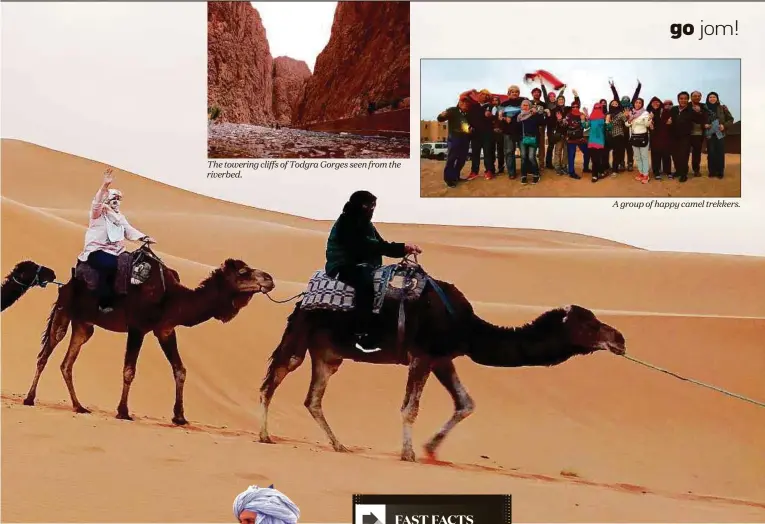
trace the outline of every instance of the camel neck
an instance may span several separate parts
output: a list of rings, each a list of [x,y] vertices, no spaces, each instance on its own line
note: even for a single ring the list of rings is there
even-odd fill
[[[195,289],[180,288],[173,291],[169,299],[170,305],[169,310],[176,312],[175,324],[190,327],[203,323],[214,317],[219,305],[219,293],[211,286],[201,286]]]
[[[18,283],[13,280],[13,278],[9,278],[4,282],[2,283],[1,296],[0,300],[2,309],[3,310],[9,307],[25,294],[29,287]]]
[[[496,326],[476,316],[474,316],[470,339],[468,345],[467,356],[480,365],[496,367],[549,366],[561,363],[579,352],[568,344],[563,336],[556,330],[530,324],[516,328],[511,328]]]

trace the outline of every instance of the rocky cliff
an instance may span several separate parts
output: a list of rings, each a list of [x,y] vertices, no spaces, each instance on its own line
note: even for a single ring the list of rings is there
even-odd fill
[[[298,109],[297,122],[303,124],[347,118],[367,113],[371,109],[388,107],[409,96],[409,29],[410,11],[408,2],[349,2],[338,2],[328,44],[317,58],[314,73],[307,81],[303,100]]]
[[[277,123],[287,126],[291,125],[296,117],[298,105],[303,99],[306,81],[311,75],[310,70],[305,62],[296,60],[285,56],[274,58],[273,65],[273,117]]]
[[[219,121],[239,123],[264,124],[273,122],[273,73],[274,67],[265,30],[259,14],[249,2],[217,2],[208,2],[208,107],[217,106],[223,111]]]

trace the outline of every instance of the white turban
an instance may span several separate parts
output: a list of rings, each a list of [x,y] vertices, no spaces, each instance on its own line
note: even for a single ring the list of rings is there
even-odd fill
[[[239,520],[240,514],[246,510],[257,514],[256,524],[297,524],[300,514],[300,510],[289,498],[276,489],[270,488],[263,488],[253,485],[236,497],[233,504],[234,517]]]

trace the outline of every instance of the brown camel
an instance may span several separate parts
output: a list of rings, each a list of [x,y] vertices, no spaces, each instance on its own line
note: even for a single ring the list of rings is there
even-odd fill
[[[59,290],[59,296],[51,311],[42,339],[42,348],[38,356],[36,372],[24,404],[34,405],[38,381],[53,350],[66,334],[68,324],[72,324],[72,333],[68,350],[60,367],[69,392],[74,412],[89,413],[79,402],[74,389],[72,371],[81,348],[94,334],[94,325],[110,331],[127,333],[127,344],[123,372],[123,388],[116,418],[132,420],[128,408],[128,398],[130,387],[135,375],[137,361],[145,335],[153,332],[172,368],[176,389],[173,422],[179,426],[187,423],[184,415],[183,394],[186,372],[178,350],[175,327],[180,326],[195,326],[213,318],[225,322],[232,320],[257,292],[268,293],[274,288],[273,277],[262,271],[251,268],[241,260],[227,259],[193,290],[181,285],[178,273],[161,263],[146,245],[140,248],[146,251],[151,268],[149,279],[139,286],[131,286],[128,295],[116,298],[113,310],[107,313],[98,310],[98,297],[89,291],[82,280],[73,278]]]
[[[31,288],[37,286],[44,288],[48,284],[56,281],[56,273],[51,269],[28,260],[18,263],[2,282],[0,305],[0,311],[3,311],[12,305],[26,293]]]
[[[409,371],[402,408],[403,422],[403,439],[402,460],[414,461],[415,455],[412,444],[411,429],[418,413],[420,400],[426,381],[432,372],[454,400],[455,413],[425,446],[427,457],[434,461],[437,448],[455,426],[473,412],[475,404],[460,381],[452,360],[465,355],[478,364],[495,367],[552,366],[563,362],[576,355],[585,355],[600,350],[608,350],[617,354],[625,354],[625,339],[619,331],[599,321],[590,310],[574,305],[549,311],[522,327],[512,328],[494,326],[478,317],[469,302],[455,286],[436,280],[448,301],[441,299],[431,283],[426,287],[420,299],[406,304],[406,330],[401,345],[397,338],[398,304],[387,299],[377,320],[382,337],[379,352],[364,353],[355,348],[352,336],[352,313],[323,310],[304,310],[298,305],[290,316],[281,341],[271,356],[267,372],[261,387],[261,419],[260,442],[271,443],[267,427],[268,408],[276,389],[288,374],[301,366],[307,351],[311,355],[312,375],[305,406],[325,433],[336,451],[347,451],[333,433],[323,413],[322,402],[329,380],[345,359],[376,364],[408,365]]]

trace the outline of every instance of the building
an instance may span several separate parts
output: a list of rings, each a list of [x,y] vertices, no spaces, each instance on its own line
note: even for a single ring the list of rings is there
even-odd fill
[[[447,126],[447,122],[429,121],[422,120],[421,123],[421,131],[420,133],[421,143],[430,142],[443,142],[447,141],[448,135]]]

